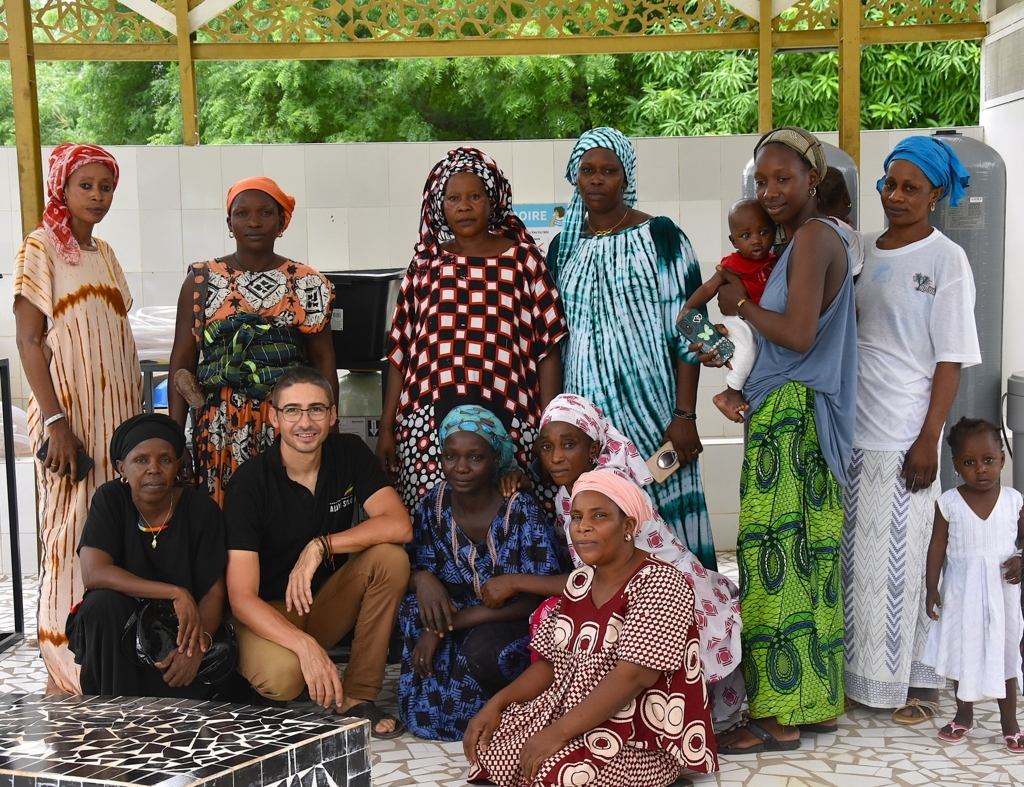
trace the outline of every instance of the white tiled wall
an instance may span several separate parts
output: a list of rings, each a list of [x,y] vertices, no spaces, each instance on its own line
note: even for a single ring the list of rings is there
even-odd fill
[[[188,263],[229,252],[224,200],[229,185],[244,177],[267,174],[298,200],[291,226],[277,245],[280,252],[324,270],[405,268],[418,232],[421,190],[431,166],[459,143],[409,143],[170,147],[111,147],[121,166],[121,178],[110,213],[96,233],[112,244],[124,267],[137,307],[174,304]],[[676,220],[692,241],[706,278],[730,248],[726,220],[728,206],[741,196],[742,173],[757,139],[756,135],[722,137],[650,138],[637,139],[639,209]],[[724,385],[721,371],[702,371],[698,407],[700,431],[710,441],[701,462],[717,544],[735,543],[742,428],[721,417],[710,400]],[[563,176],[573,140],[471,142],[493,156],[511,180],[517,203],[567,202],[573,191]],[[15,149],[0,148],[0,291],[0,302],[12,303],[11,263],[21,237]],[[861,228],[881,229],[882,215],[874,188],[885,155],[901,137],[919,130],[862,133]],[[17,361],[11,310],[0,308],[0,356],[14,360],[13,398],[23,406],[29,392]],[[980,139],[981,128],[968,128],[963,132]],[[837,145],[837,134],[823,134],[822,139]]]

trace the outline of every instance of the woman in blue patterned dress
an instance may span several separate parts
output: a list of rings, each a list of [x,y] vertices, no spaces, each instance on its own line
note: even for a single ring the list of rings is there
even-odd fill
[[[662,483],[649,488],[656,505],[665,520],[707,569],[718,568],[697,460],[702,449],[695,422],[699,366],[675,328],[675,319],[685,301],[702,284],[698,261],[685,234],[668,217],[653,217],[636,209],[636,156],[630,141],[616,129],[600,128],[583,133],[573,150],[566,168],[566,179],[577,188],[566,215],[563,232],[551,242],[547,262],[555,276],[568,320],[570,337],[564,355],[564,392],[582,395],[596,404],[624,433],[632,437],[644,458],[652,455],[663,443],[671,441],[683,466]]]
[[[561,575],[560,548],[554,531],[536,498],[520,491],[504,499],[496,481],[515,466],[513,442],[499,418],[478,405],[462,405],[451,410],[438,431],[444,480],[424,496],[414,517],[414,540],[408,547],[411,565],[410,593],[401,605],[398,620],[403,639],[403,657],[399,688],[400,717],[414,734],[424,739],[460,741],[468,723],[490,697],[514,680],[530,663],[528,618],[542,599],[525,593],[511,599],[501,609],[488,609],[481,600],[481,586],[491,577],[506,573]]]

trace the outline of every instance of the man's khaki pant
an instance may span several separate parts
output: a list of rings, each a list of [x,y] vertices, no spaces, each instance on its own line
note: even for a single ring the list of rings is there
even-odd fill
[[[310,612],[302,617],[294,610],[286,612],[284,599],[268,602],[299,629],[312,636],[325,650],[331,648],[350,630],[355,629],[349,664],[344,672],[343,686],[346,697],[363,701],[375,701],[382,687],[389,641],[396,620],[399,604],[408,591],[410,571],[408,558],[403,548],[393,544],[380,544],[350,556],[346,563],[328,579],[316,594]],[[305,687],[299,660],[292,651],[257,635],[237,620],[233,620],[239,649],[238,670],[263,697],[284,702],[296,698]]]

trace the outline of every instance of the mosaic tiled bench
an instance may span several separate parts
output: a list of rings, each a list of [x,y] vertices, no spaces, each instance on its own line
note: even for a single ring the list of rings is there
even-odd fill
[[[249,706],[215,702],[137,698],[83,697],[62,698],[12,694],[0,696],[0,787],[90,787],[102,785],[139,785],[155,787],[370,787],[369,722],[310,712]]]

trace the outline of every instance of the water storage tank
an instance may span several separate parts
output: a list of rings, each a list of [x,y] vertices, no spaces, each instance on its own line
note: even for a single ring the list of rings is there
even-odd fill
[[[931,217],[932,224],[965,250],[972,267],[977,293],[975,313],[983,364],[963,370],[958,394],[947,422],[947,427],[964,416],[984,418],[995,424],[1000,423],[1001,370],[1005,235],[1006,173],[1004,161],[994,149],[979,141],[952,131],[938,131],[933,137],[951,146],[970,173],[971,185],[958,208],[950,208],[948,199],[940,201]],[[955,485],[949,446],[942,442],[941,482],[944,489]]]
[[[857,168],[852,158],[844,151],[828,143],[822,142],[829,166],[835,167],[843,173],[851,199],[852,205],[850,216],[850,222],[854,227],[859,228],[859,181]],[[754,161],[752,157],[744,168],[743,177],[743,198],[757,198],[753,180],[754,168]]]

